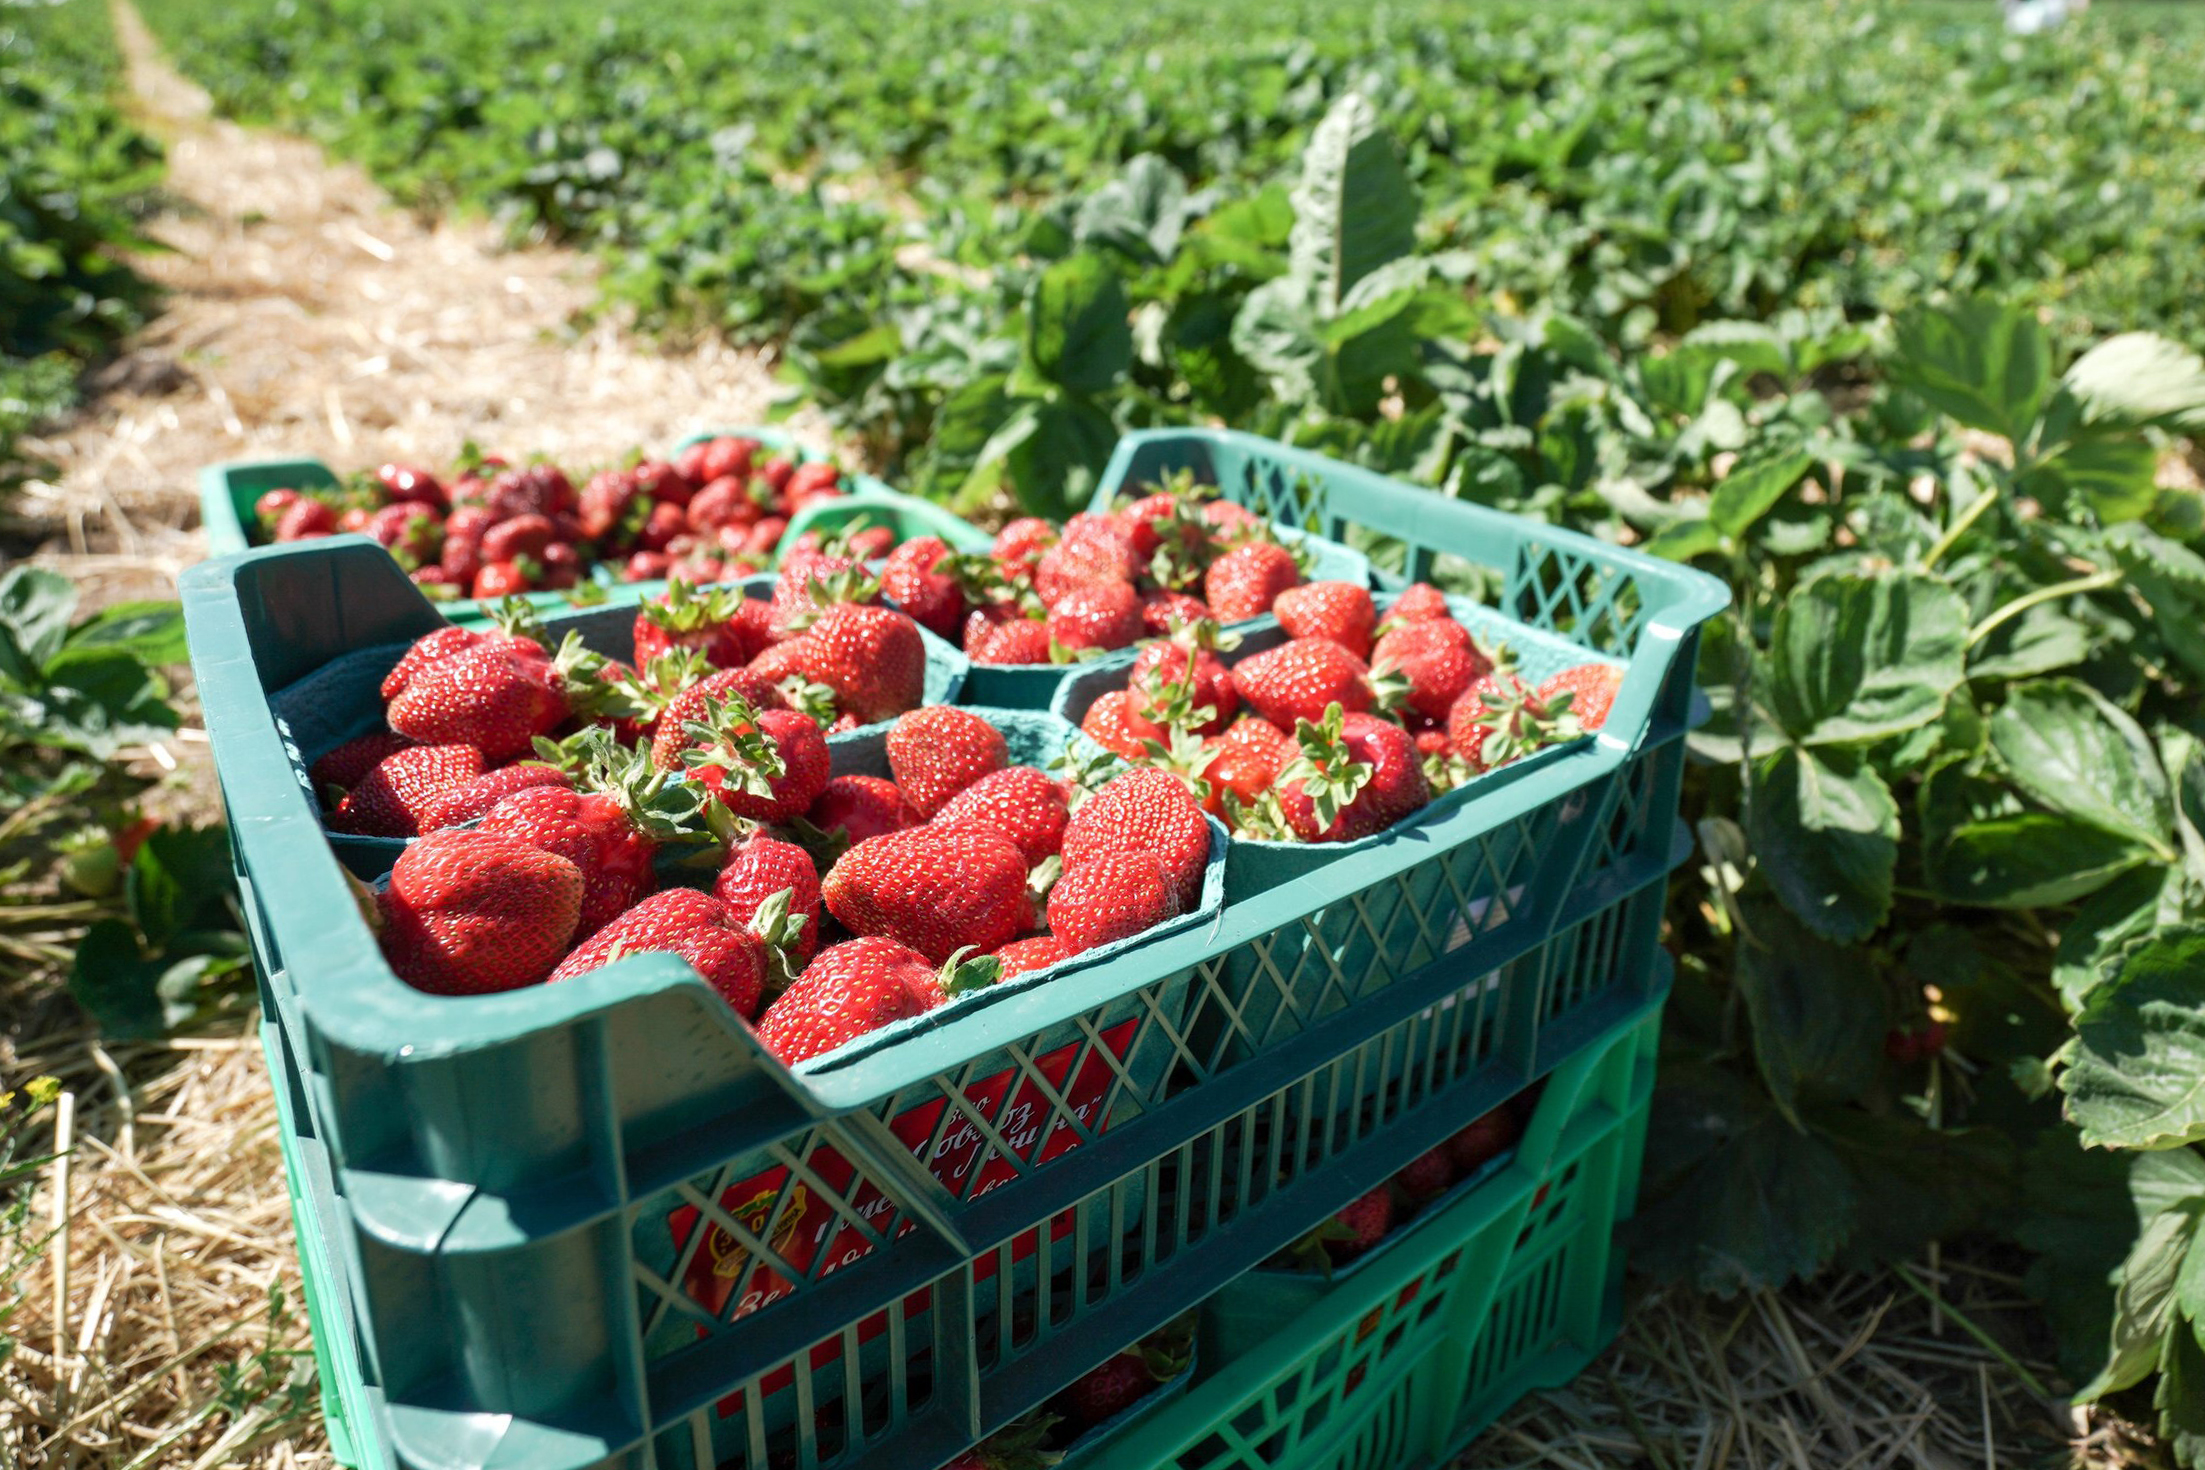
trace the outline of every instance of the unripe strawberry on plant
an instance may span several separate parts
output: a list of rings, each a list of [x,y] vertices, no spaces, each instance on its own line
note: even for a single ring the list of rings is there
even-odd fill
[[[1005,737],[984,719],[966,710],[940,705],[916,709],[899,717],[886,735],[885,752],[891,774],[906,800],[922,818],[932,819],[956,795],[989,773],[1001,770],[1009,763]]]
[[[583,877],[571,861],[512,836],[443,830],[420,838],[399,854],[386,888],[378,897],[381,948],[395,973],[416,988],[440,994],[469,995],[514,989],[544,981],[563,956],[580,915]]]
[[[970,827],[942,828],[921,826],[876,837],[849,849],[836,861],[821,883],[826,908],[853,934],[893,938],[939,964],[963,947],[992,951],[1030,926],[1031,904],[1026,892],[1027,867],[1016,845],[1000,833]]]
[[[792,1065],[823,1055],[884,1026],[925,1013],[957,995],[995,983],[1000,967],[992,957],[952,957],[940,966],[905,944],[881,937],[862,937],[823,950],[770,1006],[756,1028],[759,1041],[782,1062]]]
[[[687,961],[736,1013],[748,1019],[756,1015],[766,983],[779,967],[773,953],[793,940],[800,922],[788,914],[785,898],[769,899],[748,922],[738,920],[718,897],[687,888],[671,888],[652,895],[613,919],[565,958],[548,978],[554,982],[569,980],[636,954],[654,952],[672,953]]]

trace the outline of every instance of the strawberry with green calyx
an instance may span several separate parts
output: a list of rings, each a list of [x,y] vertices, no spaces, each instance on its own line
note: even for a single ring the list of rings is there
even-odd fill
[[[1417,731],[1413,738],[1426,779],[1435,797],[1455,789],[1475,774],[1469,763],[1456,753],[1451,739],[1445,728]]]
[[[715,668],[740,668],[758,653],[762,644],[753,641],[754,633],[739,615],[746,599],[740,587],[720,587],[703,590],[678,577],[668,583],[665,593],[639,604],[633,630],[635,659],[643,665],[675,648],[695,649]]]
[[[963,947],[992,950],[1031,927],[1031,902],[1026,893],[1027,865],[1015,842],[999,833],[974,827],[939,828],[929,825],[877,836],[847,850],[821,881],[824,906],[854,935],[890,937],[939,963]]]
[[[1022,517],[1007,523],[997,535],[990,549],[989,556],[1009,574],[1015,572],[1030,575],[1044,553],[1059,540],[1058,529],[1046,520],[1036,517]]]
[[[1164,495],[1148,497],[1127,513],[1126,521],[1135,549],[1149,577],[1160,587],[1177,591],[1203,586],[1210,568],[1226,551],[1198,502],[1188,497]]]
[[[1236,690],[1246,704],[1280,730],[1293,730],[1299,721],[1320,721],[1329,705],[1338,704],[1348,713],[1368,712],[1373,702],[1368,667],[1330,639],[1296,639],[1242,660],[1232,667]]]
[[[1299,721],[1295,738],[1300,753],[1281,770],[1276,787],[1281,808],[1293,832],[1304,842],[1350,841],[1379,831],[1428,803],[1431,794],[1412,738],[1402,727],[1368,714],[1348,714],[1333,705],[1321,722]]]
[[[1065,750],[1051,761],[1049,771],[1065,799],[1068,809],[1076,810],[1088,797],[1125,769],[1125,759],[1107,748],[1092,750],[1079,741],[1068,741]],[[1134,755],[1141,753],[1136,745]]]
[[[1223,752],[1220,747],[1180,726],[1173,726],[1165,740],[1150,739],[1143,742],[1144,765],[1179,776],[1204,810],[1213,815],[1222,814],[1223,787],[1209,778],[1207,773]]]
[[[1382,637],[1399,627],[1410,623],[1431,620],[1450,620],[1453,616],[1443,593],[1430,583],[1417,582],[1410,585],[1397,595],[1385,612],[1376,630],[1378,636]]]
[[[958,995],[997,983],[1000,962],[961,948],[937,966],[920,952],[890,938],[865,936],[826,948],[772,1003],[756,1028],[760,1042],[783,1063],[794,1065],[829,1052],[893,1022],[920,1015]]]
[[[1159,1386],[1189,1371],[1194,1347],[1194,1322],[1191,1315],[1182,1317],[1089,1371],[1064,1391],[1063,1399],[1078,1422],[1090,1429],[1119,1416]]]
[[[737,697],[759,711],[786,709],[787,705],[775,683],[748,669],[718,671],[680,690],[661,712],[651,742],[652,759],[661,769],[678,770],[682,764],[682,753],[691,743],[684,726],[703,717],[708,702]]]
[[[1044,969],[1071,957],[1076,951],[1062,939],[1052,934],[1042,934],[1014,941],[999,948],[994,954],[1001,966],[1001,980],[1006,981],[1015,977]]]
[[[1447,729],[1454,751],[1475,773],[1492,770],[1583,734],[1570,710],[1573,691],[1562,691],[1551,702],[1529,687],[1505,665],[1467,690],[1450,712]]]
[[[832,690],[838,711],[863,724],[882,722],[917,706],[923,698],[926,655],[918,624],[906,613],[873,604],[877,586],[858,569],[810,582],[808,603],[789,612],[783,624],[789,640],[780,648],[768,650],[752,667],[771,674],[777,682],[791,673]]]
[[[731,843],[712,889],[738,923],[750,923],[768,900],[780,895],[785,910],[803,925],[788,947],[788,960],[797,971],[810,961],[817,947],[821,906],[819,873],[810,854],[801,846],[755,830]]]
[[[1101,852],[1066,870],[1049,891],[1047,910],[1049,928],[1073,954],[1133,937],[1182,913],[1172,882],[1155,853],[1146,851]]]
[[[1166,728],[1189,728],[1202,735],[1220,734],[1238,712],[1241,700],[1232,674],[1217,654],[1237,648],[1239,636],[1224,632],[1218,623],[1207,619],[1174,627],[1168,639],[1146,645],[1136,655],[1128,675],[1127,690],[1133,697],[1128,707],[1138,730],[1145,723],[1144,735],[1159,736]]]
[[[1133,696],[1127,691],[1109,691],[1095,699],[1080,720],[1081,731],[1105,750],[1126,760],[1140,760],[1145,754],[1145,735],[1135,726],[1130,709]]]
[[[1008,748],[1003,734],[978,715],[953,707],[934,704],[902,714],[888,731],[884,744],[889,771],[907,801],[922,818],[931,819],[956,795],[987,775],[1008,765]]]
[[[1367,589],[1348,581],[1319,581],[1283,590],[1271,607],[1282,628],[1293,638],[1328,638],[1358,658],[1371,658],[1376,610]]]
[[[1566,715],[1572,729],[1560,738],[1569,739],[1581,734],[1600,730],[1604,725],[1622,681],[1623,669],[1612,665],[1588,663],[1571,667],[1541,683],[1536,692],[1551,714],[1558,719]]]
[[[408,746],[388,755],[366,772],[337,801],[326,823],[332,831],[361,836],[410,837],[432,828],[424,825],[430,812],[444,796],[479,779],[485,770],[481,751],[464,744]]]
[[[1379,1185],[1353,1201],[1319,1229],[1321,1248],[1333,1264],[1345,1264],[1379,1244],[1392,1229],[1398,1213],[1390,1182]]]
[[[1218,805],[1212,812],[1225,815],[1224,802],[1231,799],[1247,805],[1256,802],[1271,789],[1285,763],[1298,751],[1291,738],[1258,716],[1244,716],[1209,744],[1210,757],[1202,773],[1212,786]]]
[[[951,798],[933,817],[930,824],[941,827],[968,825],[996,831],[1013,840],[1030,866],[1057,854],[1069,812],[1064,793],[1050,776],[1031,766],[1010,766],[984,775]]]
[[[706,700],[702,718],[685,722],[682,732],[688,743],[679,760],[733,815],[767,823],[785,823],[807,810],[824,789],[830,774],[829,754],[819,726],[808,717],[786,709],[757,710],[738,695]]]
[[[536,639],[450,627],[424,636],[402,657],[381,686],[390,728],[422,744],[467,744],[482,751],[486,762],[502,763],[528,751],[534,736],[548,734],[570,717],[570,694],[594,685],[598,659],[571,637],[555,660]]]
[[[975,581],[983,586],[1001,580],[991,560],[983,557],[961,558],[939,537],[921,535],[893,549],[883,563],[880,576],[882,592],[923,627],[946,639],[957,639],[970,601],[976,600],[970,588]]]
[[[543,981],[561,960],[580,916],[584,878],[572,862],[511,835],[442,830],[423,837],[402,851],[376,904],[378,941],[395,974],[416,988],[438,994],[471,995],[515,989]]]
[[[1066,588],[1051,602],[1046,626],[1052,642],[1052,661],[1056,661],[1057,646],[1076,653],[1087,650],[1106,651],[1126,647],[1140,638],[1143,628],[1141,600],[1131,581],[1121,578],[1097,577]]]
[[[1033,585],[1043,602],[1054,608],[1062,598],[1079,588],[1096,582],[1123,583],[1130,587],[1141,570],[1129,539],[1111,518],[1083,514],[1069,519],[1060,540],[1043,554],[1033,572]]]
[[[1078,806],[1067,823],[1061,853],[1067,872],[1106,852],[1152,852],[1164,866],[1179,911],[1186,912],[1198,905],[1209,853],[1210,829],[1201,805],[1180,778],[1166,771],[1138,768],[1118,775]]]
[[[833,776],[806,815],[795,823],[796,830],[807,835],[806,845],[825,868],[849,846],[875,836],[917,825],[922,821],[892,781],[868,775]],[[820,842],[808,840],[811,833],[833,844],[832,851],[823,851]]]
[[[786,561],[775,587],[769,617],[770,636],[777,641],[793,636],[815,621],[823,609],[842,603],[872,604],[879,597],[880,585],[858,562],[850,558],[816,555]]]
[[[1199,598],[1184,593],[1158,588],[1143,591],[1141,599],[1144,634],[1151,636],[1169,636],[1177,625],[1206,620],[1215,622],[1209,606]]]
[[[627,744],[650,744],[658,731],[661,717],[683,691],[711,675],[714,667],[703,650],[676,645],[632,667],[611,660],[600,670],[598,689],[579,702],[590,718],[609,724],[618,739]]]
[[[801,917],[790,912],[786,899],[778,895],[761,904],[749,923],[738,921],[718,897],[689,888],[668,888],[645,899],[613,919],[560,963],[549,978],[554,982],[569,980],[640,953],[665,952],[684,958],[739,1016],[755,1017],[768,979],[781,965],[774,954],[806,926]]]
[[[1443,722],[1460,696],[1493,667],[1493,660],[1460,625],[1448,620],[1429,620],[1398,628],[1379,640],[1372,657],[1372,687],[1377,707],[1400,718]]]
[[[385,758],[411,746],[415,743],[398,732],[383,730],[347,741],[320,755],[311,765],[309,775],[313,787],[331,805]]]

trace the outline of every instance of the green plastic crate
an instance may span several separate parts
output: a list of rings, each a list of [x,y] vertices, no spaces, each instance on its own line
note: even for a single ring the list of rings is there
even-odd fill
[[[798,1077],[771,1063],[685,966],[660,956],[547,989],[454,1002],[408,991],[381,964],[298,780],[268,696],[340,657],[413,636],[418,608],[386,594],[392,564],[364,542],[347,559],[274,552],[193,569],[184,588],[194,659],[231,823],[243,907],[274,1014],[296,1053],[337,1202],[328,1246],[349,1280],[372,1408],[395,1463],[632,1464],[819,1462],[815,1420],[841,1413],[834,1465],[937,1464],[1063,1385],[1072,1370],[1155,1328],[1469,1120],[1549,1071],[1651,994],[1662,882],[1688,846],[1651,751],[1688,707],[1693,629],[1722,603],[1710,579],[1547,529],[1442,501],[1435,531],[1539,586],[1562,574],[1627,590],[1635,612],[1615,625],[1533,617],[1630,664],[1608,731],[1361,861],[1347,893],[1334,872],[1292,881],[1116,959],[949,1017],[925,1034]],[[747,1149],[779,1147],[797,1169],[825,1139],[859,1166],[850,1179],[802,1178],[838,1218],[860,1217],[881,1199],[914,1230],[748,1316],[697,1312],[679,1277],[648,1269],[633,1228],[677,1201],[708,1212]],[[1049,1158],[1004,1156],[1013,1177],[983,1194],[947,1188],[878,1122],[922,1100],[998,1137],[1018,1097],[1038,1098],[1023,1138],[1071,1129],[1080,1145]],[[1423,928],[1402,874],[1437,861],[1453,883],[1507,896],[1473,929]],[[1121,1071],[1092,1017],[1132,996],[1172,1053],[1160,1074]],[[1037,1044],[1061,1026],[1082,1028],[1082,1058],[1111,1072],[1090,1128]],[[1307,935],[1345,912],[1388,937],[1389,964],[1348,970]],[[642,1321],[662,1309],[696,1317],[698,1338],[660,1353]],[[975,1102],[976,1058],[1018,1054],[1017,1082]],[[793,1392],[796,1443],[758,1406]]]
[[[970,697],[999,707],[1048,709],[1067,675],[1084,665],[1002,665],[974,663],[967,683]],[[1309,580],[1349,581],[1359,586],[1370,585],[1371,566],[1364,554],[1295,525],[1277,526],[1281,540],[1303,549],[1309,562]],[[1237,630],[1250,626],[1250,620],[1229,625]],[[1098,497],[1097,506],[1108,509],[1108,497]]]
[[[1203,1306],[1202,1349],[1214,1370],[1182,1399],[1115,1441],[1112,1470],[1402,1470],[1442,1466],[1524,1393],[1567,1382],[1607,1345],[1618,1327],[1621,1261],[1614,1233],[1633,1211],[1650,1104],[1659,1026],[1658,1000],[1554,1071],[1522,1139],[1502,1167],[1450,1195],[1334,1277],[1256,1270],[1225,1286]]]
[[[922,536],[938,536],[955,552],[984,552],[992,546],[993,537],[936,504],[895,492],[868,489],[810,504],[792,518],[779,546],[784,550],[808,531],[828,535],[862,519],[868,526],[887,526],[894,531],[898,544]]]
[[[413,604],[395,640],[348,652],[268,695],[270,709],[282,732],[298,783],[311,794],[310,768],[323,754],[348,741],[386,728],[380,684],[413,639],[443,623],[446,606],[424,597],[391,560],[379,575],[372,556],[360,560],[361,545],[374,546],[371,538],[344,535],[250,553],[256,556],[345,556],[347,572],[360,578],[356,594],[388,604]],[[634,605],[568,610],[542,619],[552,649],[572,631],[593,651],[627,662],[633,658]],[[926,656],[924,700],[931,704],[958,700],[970,665],[962,653],[922,627],[920,633]],[[371,877],[386,869],[409,839],[330,833],[329,841],[347,865],[360,876]],[[770,600],[776,580],[769,573],[736,582],[750,601]]]
[[[339,476],[319,460],[272,458],[225,462],[202,469],[199,479],[201,518],[211,557],[235,555],[256,544],[254,506],[260,495],[271,489],[324,487],[339,484]],[[986,544],[986,536],[939,507],[898,492],[872,476],[845,473],[853,494],[926,528],[913,534],[948,534],[955,529]],[[756,439],[767,447],[808,461],[823,458],[783,431],[763,426],[708,430],[685,437],[675,449],[715,437],[740,436]],[[589,577],[612,603],[627,605],[663,589],[663,581],[624,582],[600,566]],[[455,599],[438,604],[452,621],[473,626],[487,621],[487,609],[472,599]],[[525,594],[526,600],[545,615],[571,607],[567,592],[538,591]],[[791,520],[790,535],[820,523],[809,511]]]

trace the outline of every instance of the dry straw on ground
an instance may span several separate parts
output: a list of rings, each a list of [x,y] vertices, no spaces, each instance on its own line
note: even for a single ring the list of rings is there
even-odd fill
[[[153,230],[176,251],[145,264],[172,291],[169,308],[109,373],[105,394],[79,421],[32,447],[61,469],[16,508],[48,542],[41,557],[81,580],[94,600],[167,593],[177,571],[204,553],[194,526],[193,475],[206,462],[257,454],[316,455],[348,468],[395,456],[445,458],[465,439],[588,463],[710,423],[756,421],[770,399],[771,376],[756,356],[711,343],[670,355],[636,343],[612,325],[569,326],[592,301],[592,269],[568,251],[503,252],[486,226],[424,223],[391,206],[356,170],[327,164],[311,146],[208,120],[204,97],[160,61],[127,7],[119,17],[146,115],[170,140],[172,206]],[[8,1329],[21,1343],[0,1367],[0,1470],[118,1470],[324,1467],[332,1462],[318,1422],[271,1093],[250,1020],[158,1045],[102,1047],[44,976],[0,979],[0,1088],[51,1074],[67,1089],[69,1162],[42,1170],[32,1201],[33,1243],[52,1219],[63,1222],[16,1286],[26,1294]],[[1463,1457],[1475,1466],[1949,1470],[2125,1460],[2114,1429],[2075,1441],[2067,1419],[1967,1330],[2020,1344],[2027,1310],[2011,1277],[1951,1258],[1931,1283],[1956,1315],[1888,1273],[1723,1304],[1667,1292],[1635,1300],[1622,1341],[1575,1384],[1524,1403]],[[51,1111],[39,1116],[34,1151],[54,1142]]]

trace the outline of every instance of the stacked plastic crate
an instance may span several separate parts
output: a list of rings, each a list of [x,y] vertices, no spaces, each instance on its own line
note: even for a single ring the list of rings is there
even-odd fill
[[[1532,662],[1599,656],[1624,670],[1602,730],[1484,775],[1378,836],[1336,846],[1227,841],[1202,914],[793,1069],[772,1058],[678,958],[646,954],[557,985],[457,1001],[415,993],[392,976],[354,902],[302,775],[311,759],[378,711],[330,681],[340,660],[404,645],[442,620],[370,542],[271,549],[196,568],[185,585],[195,664],[235,837],[237,876],[256,952],[332,1438],[352,1466],[938,1467],[1015,1422],[1091,1368],[1202,1304],[1190,1368],[1070,1448],[1116,1466],[1406,1466],[1436,1463],[1524,1391],[1575,1373],[1615,1329],[1615,1228],[1634,1200],[1667,963],[1656,944],[1665,879],[1689,845],[1676,816],[1697,627],[1724,605],[1721,586],[1700,574],[1241,434],[1174,430],[1124,440],[1100,498],[1184,471],[1292,532],[1335,546],[1383,592],[1420,579],[1468,591]],[[1512,1148],[1337,1272],[1282,1270],[1282,1251],[1474,1119],[1507,1106],[1525,1119]],[[1072,714],[1093,669],[1061,671],[1017,701]],[[344,861],[369,877],[386,858],[361,850]]]

